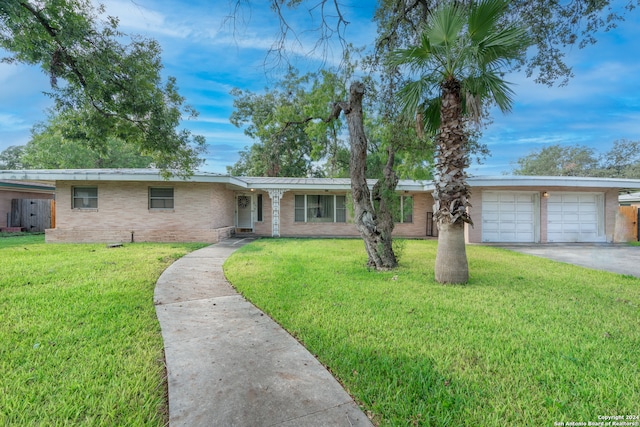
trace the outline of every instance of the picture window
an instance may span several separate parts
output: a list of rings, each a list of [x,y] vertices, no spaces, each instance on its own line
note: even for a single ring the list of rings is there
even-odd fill
[[[294,218],[295,222],[346,222],[346,197],[337,195],[296,195],[294,206]]]

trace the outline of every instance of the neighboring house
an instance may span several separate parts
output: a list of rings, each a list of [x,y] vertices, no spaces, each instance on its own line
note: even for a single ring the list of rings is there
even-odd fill
[[[0,171],[0,179],[54,182],[56,189],[56,227],[46,231],[46,241],[52,242],[200,241],[215,242],[238,233],[250,233],[261,236],[304,237],[340,237],[359,236],[351,217],[349,179],[282,178],[259,178],[237,177],[208,173],[199,173],[186,180],[175,178],[164,180],[157,171],[147,169],[119,170],[60,170]],[[614,242],[619,193],[640,189],[640,180],[596,178],[502,176],[497,177],[473,177],[468,180],[472,190],[470,213],[475,225],[466,229],[467,241],[471,243],[492,242]],[[423,239],[436,233],[433,224],[433,184],[429,181],[400,180],[397,189],[400,204],[394,236]]]
[[[20,215],[16,215],[15,209],[17,200],[49,200],[54,198],[55,186],[47,183],[27,182],[20,180],[6,180],[0,179],[0,231],[13,230],[27,228],[26,224],[22,224]],[[14,208],[12,213],[12,204]]]
[[[640,206],[640,192],[630,193],[632,192],[625,192],[619,196],[619,202],[620,206]]]

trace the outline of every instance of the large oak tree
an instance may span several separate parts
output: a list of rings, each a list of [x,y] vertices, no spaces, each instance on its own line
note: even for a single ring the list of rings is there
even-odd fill
[[[95,145],[106,145],[114,138],[125,140],[137,148],[139,153],[153,158],[154,165],[164,170],[166,174],[190,175],[201,163],[199,156],[204,151],[204,137],[192,135],[188,130],[178,128],[184,116],[196,117],[196,111],[184,104],[185,99],[178,93],[175,79],[170,77],[163,81],[160,47],[156,41],[139,37],[132,37],[125,43],[127,36],[118,30],[118,19],[113,17],[100,18],[104,12],[102,7],[95,8],[90,0],[5,0],[0,3],[0,46],[10,54],[3,62],[18,62],[40,66],[50,77],[51,90],[48,94],[54,99],[56,112],[74,120],[73,126],[66,130],[66,137],[90,142]]]

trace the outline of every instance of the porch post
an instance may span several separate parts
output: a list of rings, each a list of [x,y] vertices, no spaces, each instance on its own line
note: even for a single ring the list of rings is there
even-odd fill
[[[280,220],[280,201],[282,197],[285,192],[290,191],[287,189],[266,189],[271,199],[272,203],[272,237],[280,237],[280,226],[279,228]]]

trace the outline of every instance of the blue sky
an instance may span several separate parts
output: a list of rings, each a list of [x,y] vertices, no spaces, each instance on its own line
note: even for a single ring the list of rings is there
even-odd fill
[[[163,48],[162,56],[166,74],[176,76],[180,92],[201,114],[197,120],[183,123],[192,133],[204,135],[209,146],[204,171],[226,173],[225,166],[235,163],[240,149],[253,143],[242,131],[229,123],[233,100],[228,92],[234,87],[257,92],[274,83],[275,74],[264,69],[265,56],[278,34],[278,22],[273,13],[258,6],[261,2],[252,2],[254,7],[244,6],[234,27],[226,18],[234,1],[184,0],[104,0],[107,13],[119,17],[122,31],[156,38]],[[598,44],[583,49],[573,48],[567,52],[567,61],[574,69],[575,76],[567,86],[550,88],[535,83],[520,73],[507,76],[517,94],[511,114],[492,113],[493,124],[484,131],[481,141],[487,144],[492,154],[482,165],[472,165],[470,172],[475,175],[498,175],[511,170],[513,162],[532,151],[551,144],[585,145],[605,153],[617,139],[640,140],[640,45],[637,41],[640,34],[640,13],[636,12],[611,32],[598,34]],[[36,67],[0,64],[0,151],[12,145],[26,144],[33,124],[45,118],[45,109],[52,104],[42,92],[48,90],[49,78]],[[346,36],[356,46],[371,44],[375,36],[375,27],[371,20],[372,6],[363,6],[356,0],[349,0],[344,8],[345,18],[350,21]],[[318,36],[312,33],[300,33],[300,43],[290,46],[292,62],[301,69],[317,69],[324,62],[332,64],[321,52],[308,53]],[[291,21],[302,27],[310,22],[305,11],[290,14]]]

